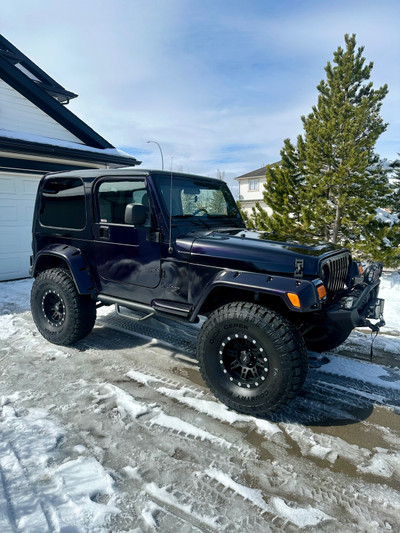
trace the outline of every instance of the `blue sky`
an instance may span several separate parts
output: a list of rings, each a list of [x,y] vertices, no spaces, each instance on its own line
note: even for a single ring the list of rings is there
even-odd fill
[[[16,0],[0,5],[1,33],[66,88],[80,95],[68,107],[112,143],[141,159],[145,168],[161,168],[160,155],[156,144],[146,144],[147,139],[159,142],[163,151],[166,168],[214,176],[223,171],[228,180],[277,160],[285,138],[293,139],[302,132],[301,115],[309,113],[317,100],[316,86],[325,76],[324,67],[339,45],[344,46],[344,33],[356,33],[358,44],[365,46],[364,56],[375,63],[371,78],[376,88],[387,82],[390,91],[382,107],[382,115],[389,125],[375,148],[384,157],[394,159],[400,151],[400,1],[367,1],[191,0],[71,0],[65,5],[47,0]]]

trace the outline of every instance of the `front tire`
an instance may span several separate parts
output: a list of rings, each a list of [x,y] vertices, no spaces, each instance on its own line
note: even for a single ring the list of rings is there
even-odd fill
[[[70,274],[66,269],[55,268],[41,272],[34,281],[31,293],[31,310],[34,321],[39,331],[43,337],[54,344],[67,346],[75,343],[88,335],[93,328],[96,318],[96,308],[95,303],[88,295],[80,295]]]
[[[199,335],[197,355],[203,379],[215,396],[232,409],[244,413],[259,416],[269,415],[282,409],[299,393],[306,377],[307,367],[307,351],[303,340],[297,329],[286,319],[271,309],[245,302],[237,302],[225,305],[213,312],[203,326]]]

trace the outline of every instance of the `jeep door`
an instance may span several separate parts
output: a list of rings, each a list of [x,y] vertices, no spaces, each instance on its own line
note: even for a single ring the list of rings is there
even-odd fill
[[[94,193],[95,201],[94,244],[96,265],[102,292],[122,297],[132,292],[132,286],[154,288],[160,283],[160,244],[152,239],[152,215],[149,203],[145,180],[141,178],[114,178],[108,179],[104,178],[96,183]],[[131,203],[144,205],[146,209],[146,221],[141,225],[134,226],[125,223],[125,214],[126,206]]]

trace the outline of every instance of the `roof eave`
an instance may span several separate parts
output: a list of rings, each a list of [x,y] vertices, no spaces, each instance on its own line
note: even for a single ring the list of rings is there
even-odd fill
[[[56,121],[87,145],[96,148],[104,149],[109,148],[115,148],[107,140],[102,137],[54,98],[41,88],[33,81],[2,57],[0,57],[0,78],[2,79]]]
[[[15,154],[31,155],[85,162],[101,164],[113,164],[123,166],[135,166],[142,163],[133,157],[116,154],[104,153],[99,153],[98,151],[82,150],[78,148],[61,147],[56,145],[46,144],[23,140],[9,138],[0,136],[0,145],[2,150]]]
[[[52,96],[56,97],[60,103],[67,102],[73,98],[76,98],[78,95],[67,90],[52,78],[24,54],[2,35],[0,35],[0,54],[13,65],[20,64],[36,77],[42,89],[48,92]]]

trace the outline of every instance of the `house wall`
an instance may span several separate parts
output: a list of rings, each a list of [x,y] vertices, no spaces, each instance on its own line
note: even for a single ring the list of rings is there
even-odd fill
[[[250,217],[252,214],[252,208],[256,206],[256,202],[260,203],[261,206],[269,212],[272,212],[266,205],[263,200],[264,184],[266,181],[265,176],[260,177],[254,177],[243,179],[239,179],[239,198],[241,205],[242,210],[246,212]],[[249,181],[254,179],[258,179],[258,190],[249,190]]]
[[[43,137],[82,144],[82,141],[72,134],[40,109],[5,82],[0,79],[0,131],[4,130],[12,132],[17,132],[20,136],[24,134]]]
[[[245,212],[246,212],[248,216],[251,216],[253,213],[252,209],[256,206],[256,201],[242,201],[240,202],[241,206],[241,209]],[[258,200],[257,204],[258,202],[262,208],[267,211],[268,214],[272,214],[272,209],[267,206],[264,202]]]
[[[263,195],[264,189],[263,185],[266,181],[265,178],[260,177],[258,180],[258,190],[250,190],[249,183],[250,180],[248,179],[239,180],[239,194],[244,200],[263,201]],[[251,180],[258,179],[256,178],[251,178]]]
[[[32,228],[32,221],[35,198],[41,175],[23,174],[13,174],[5,172],[0,172],[0,281],[19,278],[27,277],[29,273],[29,258],[31,254]]]

